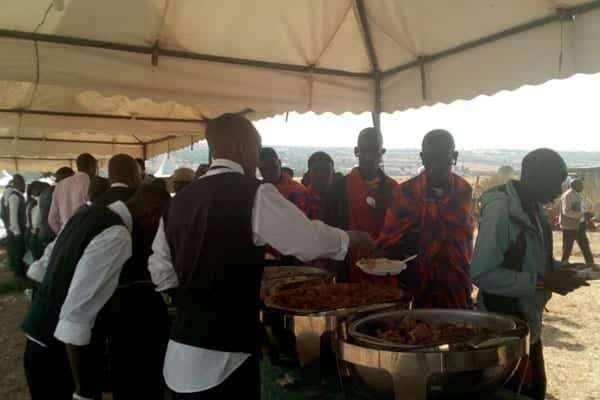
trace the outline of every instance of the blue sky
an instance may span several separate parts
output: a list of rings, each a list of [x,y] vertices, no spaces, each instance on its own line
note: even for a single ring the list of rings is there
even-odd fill
[[[600,151],[600,74],[592,75],[578,75],[565,80],[551,81],[539,86],[526,86],[511,92],[505,91],[492,96],[481,96],[469,101],[459,100],[448,105],[442,104],[382,116],[382,128],[386,148],[418,148],[424,134],[434,128],[444,128],[453,133],[459,149],[519,149],[528,150],[540,147],[549,147],[560,150]],[[284,115],[259,121],[255,123],[262,136],[264,145],[329,146],[351,147],[355,145],[356,135],[361,128],[371,125],[371,114],[354,115],[349,113],[338,116],[331,114],[319,115],[290,113],[286,123]]]

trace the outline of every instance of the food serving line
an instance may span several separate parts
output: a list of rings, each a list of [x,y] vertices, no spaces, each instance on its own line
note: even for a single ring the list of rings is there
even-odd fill
[[[502,387],[513,374],[529,348],[529,330],[524,322],[504,315],[465,310],[413,309],[410,297],[403,290],[362,283],[358,284],[336,283],[333,275],[321,269],[310,267],[266,267],[262,289],[263,306],[261,318],[269,351],[263,362],[263,399],[327,398],[336,399],[389,399],[404,400],[484,398],[489,399],[527,399],[514,393],[505,391]]]

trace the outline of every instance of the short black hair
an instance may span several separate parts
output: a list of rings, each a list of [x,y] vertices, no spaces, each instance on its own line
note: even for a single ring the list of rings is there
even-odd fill
[[[55,177],[55,181],[58,182],[64,179],[73,175],[74,171],[69,167],[61,167],[56,171],[54,175]]]
[[[96,159],[90,154],[88,153],[83,153],[78,156],[76,160],[76,164],[79,171],[84,171],[92,169],[97,163]]]
[[[317,151],[312,154],[308,159],[308,167],[309,171],[315,164],[322,162],[329,163],[333,166],[334,162],[330,155],[325,152],[321,151]]]
[[[264,147],[261,149],[260,156],[260,161],[273,160],[278,160],[279,158],[278,154],[277,153],[274,148],[268,147]]]
[[[22,175],[18,174],[14,174],[12,178],[12,184],[14,185],[20,183],[25,184],[25,180]]]
[[[93,202],[100,196],[110,188],[110,184],[108,179],[100,176],[96,176],[91,179],[88,189],[88,199]]]

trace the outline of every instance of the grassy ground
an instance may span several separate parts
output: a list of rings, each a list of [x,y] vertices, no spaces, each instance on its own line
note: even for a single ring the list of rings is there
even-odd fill
[[[545,348],[546,364],[548,379],[548,400],[591,400],[600,399],[600,380],[598,376],[600,369],[600,281],[595,281],[589,287],[580,289],[566,297],[554,296],[548,306],[549,311],[545,318],[543,337]],[[12,276],[6,269],[4,252],[0,247],[0,287],[11,291],[0,295],[0,399],[13,400],[24,400],[29,398],[23,372],[22,359],[24,340],[20,327],[26,307],[26,302],[21,285],[12,283]],[[600,260],[600,232],[589,234],[596,257]],[[560,256],[560,233],[555,236],[555,255]],[[577,246],[572,261],[581,261],[581,254]]]

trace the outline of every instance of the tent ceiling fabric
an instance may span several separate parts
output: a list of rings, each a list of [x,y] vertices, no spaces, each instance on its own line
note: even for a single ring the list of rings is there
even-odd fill
[[[254,111],[248,116],[257,119],[289,111],[341,112],[392,111],[473,97],[581,73],[600,72],[600,0],[299,0],[295,1],[263,0],[250,1],[238,0],[70,0],[4,0],[0,17],[0,133],[0,167],[17,159],[46,165],[56,159],[71,159],[84,150],[105,158],[119,150],[146,158],[188,145],[203,136],[204,120],[228,112]],[[103,114],[123,118],[102,118]]]

